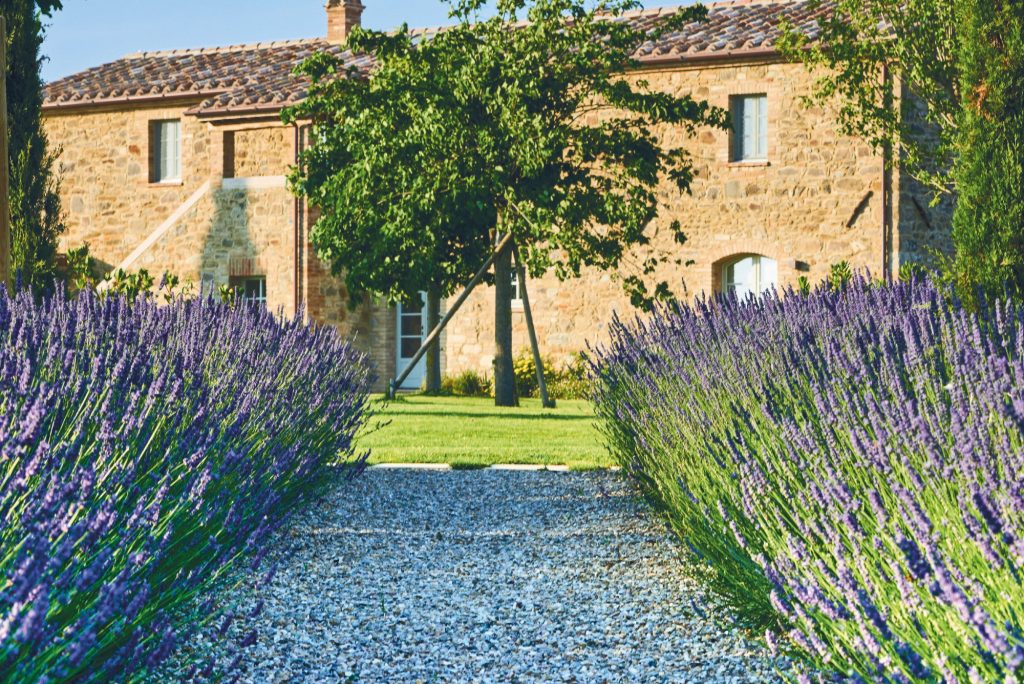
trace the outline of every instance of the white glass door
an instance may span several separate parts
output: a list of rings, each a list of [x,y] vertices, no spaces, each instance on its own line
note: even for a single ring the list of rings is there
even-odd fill
[[[424,339],[428,333],[427,326],[427,316],[426,293],[420,293],[420,300],[417,304],[406,306],[401,304],[397,305],[397,371],[399,375],[407,368],[421,346]],[[425,356],[418,363],[399,388],[403,390],[416,390],[421,388],[425,379],[426,361]]]

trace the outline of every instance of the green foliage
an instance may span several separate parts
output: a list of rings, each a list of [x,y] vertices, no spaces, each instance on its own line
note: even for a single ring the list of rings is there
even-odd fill
[[[820,39],[813,47],[794,30],[782,42],[785,53],[803,60],[821,75],[811,101],[832,103],[838,107],[842,132],[861,136],[938,194],[953,193],[957,198],[953,235],[956,257],[937,255],[943,271],[964,299],[971,299],[979,289],[988,295],[1002,295],[1006,288],[1019,294],[1024,286],[1024,187],[1024,5],[1016,0],[836,0],[833,18],[823,21]],[[903,86],[903,92],[894,91],[897,82]]]
[[[977,288],[992,296],[1002,295],[1005,287],[1018,296],[1024,294],[1024,124],[1024,5],[1018,0],[957,0],[957,25],[962,39],[957,52],[959,87],[963,101],[958,120],[958,138],[959,158],[952,172],[958,195],[953,227],[956,256],[946,267],[962,298],[969,299]]]
[[[9,147],[12,267],[20,276],[23,283],[38,288],[49,288],[56,273],[56,253],[58,236],[64,231],[58,181],[54,173],[54,155],[47,147],[47,140],[41,124],[42,82],[39,71],[43,31],[42,17],[62,8],[57,0],[4,0],[2,10],[7,22],[7,84]]]
[[[69,249],[67,253],[67,267],[66,272],[62,274],[67,286],[69,294],[75,294],[82,291],[89,290],[95,291],[99,283],[102,279],[102,275],[94,259],[91,255],[89,245],[85,244],[80,247]]]
[[[811,284],[809,279],[805,276],[801,275],[798,279],[797,284],[797,290],[800,295],[805,296],[809,295],[811,292]]]
[[[526,398],[538,396],[539,389],[536,371],[536,364],[531,350],[525,348],[514,358],[513,365],[516,393],[518,397]],[[544,367],[545,379],[548,380],[551,376],[551,363],[549,359],[541,359]]]
[[[116,269],[105,282],[108,290],[111,294],[123,296],[130,302],[134,302],[139,296],[150,292],[155,284],[154,280],[147,270],[141,269],[136,272],[128,272],[122,269]]]
[[[552,399],[561,400],[578,400],[589,399],[592,394],[592,380],[588,364],[583,354],[574,354],[569,362],[560,369],[550,375],[549,392]]]
[[[689,98],[651,91],[645,82],[630,84],[621,75],[636,65],[632,55],[644,43],[705,15],[705,8],[693,7],[665,17],[655,29],[643,30],[609,19],[640,5],[633,0],[606,0],[586,9],[583,0],[503,0],[494,19],[479,20],[483,0],[450,0],[456,25],[418,43],[405,29],[392,34],[356,30],[346,47],[375,56],[372,73],[340,72],[340,62],[330,54],[316,54],[298,69],[313,82],[306,101],[285,113],[285,121],[314,120],[313,142],[290,177],[294,188],[323,210],[311,236],[317,249],[345,278],[351,292],[381,294],[397,300],[410,295],[441,272],[447,295],[482,265],[493,245],[490,229],[513,232],[532,276],[553,269],[561,279],[579,275],[585,265],[618,271],[630,246],[649,244],[648,228],[658,209],[657,182],[669,176],[681,192],[687,191],[694,173],[692,160],[683,148],[664,149],[653,127],[668,122],[692,132],[702,126],[726,127],[728,113]],[[622,281],[631,294],[640,289],[633,280]],[[654,293],[667,294],[667,284]]]
[[[807,100],[836,107],[842,132],[866,139],[880,153],[892,150],[902,167],[940,194],[954,189],[947,174],[957,154],[957,121],[960,105],[955,60],[958,42],[953,1],[945,0],[835,0],[832,17],[820,21],[820,39],[811,45],[802,31],[790,30],[779,45],[785,54],[804,61],[817,76],[814,92]],[[915,99],[897,105],[893,79],[898,78]],[[909,116],[912,107],[935,136],[922,135],[920,122]],[[813,0],[812,5],[821,6],[822,0]]]
[[[833,290],[840,290],[846,288],[853,278],[853,271],[849,262],[844,260],[832,265],[827,279],[828,283]]]
[[[556,367],[550,360],[544,360],[545,370],[545,378],[548,384],[549,398],[557,400],[581,400],[589,398],[591,386],[589,368],[582,354],[576,354],[561,368]],[[442,380],[440,395],[460,397],[493,397],[493,382],[488,378],[472,370],[467,370],[455,375],[445,376]],[[523,350],[515,358],[513,364],[517,397],[523,398],[536,398],[539,394],[534,360],[530,350]]]
[[[582,355],[578,354],[572,357],[570,362],[558,369],[550,359],[542,359],[544,367],[544,374],[550,399],[561,400],[577,400],[589,398],[590,380],[588,367]],[[516,357],[513,363],[517,396],[524,398],[534,398],[540,396],[534,358],[531,350],[525,348]]]
[[[217,293],[219,300],[223,303],[233,306],[239,301],[239,293],[238,288],[234,288],[226,284],[221,284],[218,288]]]
[[[460,397],[490,397],[492,390],[492,384],[490,380],[473,370],[465,370],[457,375],[443,377],[441,385],[441,394]]]
[[[183,285],[179,277],[166,271],[158,285],[146,269],[131,272],[120,269],[104,275],[95,260],[91,255],[89,245],[85,244],[80,247],[69,249],[67,253],[67,265],[63,272],[58,274],[64,282],[69,295],[75,295],[84,291],[91,291],[102,297],[112,295],[122,295],[132,303],[140,297],[153,296],[155,287],[167,304],[175,300],[190,299],[194,294],[193,284],[188,282]]]
[[[929,271],[924,265],[914,262],[909,262],[901,265],[898,273],[898,277],[901,282],[913,282],[926,277]]]
[[[407,300],[430,285],[445,297],[464,285],[492,253],[497,236],[511,233],[532,277],[552,271],[562,280],[577,277],[586,267],[612,271],[636,304],[672,297],[666,282],[649,287],[637,273],[620,276],[633,248],[650,248],[652,224],[665,193],[658,183],[667,177],[681,194],[689,190],[695,164],[684,148],[665,149],[656,127],[668,123],[692,134],[704,126],[727,127],[728,113],[690,97],[652,91],[646,81],[630,82],[623,75],[638,65],[633,56],[640,46],[707,14],[702,6],[687,7],[642,29],[614,18],[641,5],[637,0],[499,0],[494,18],[480,18],[485,0],[448,0],[455,25],[427,38],[411,35],[406,26],[392,34],[356,29],[345,47],[373,57],[373,69],[344,69],[337,56],[320,52],[301,64],[297,72],[312,81],[306,100],[283,113],[284,122],[313,121],[312,142],[289,177],[294,190],[322,210],[310,236],[317,253],[343,278],[354,298],[373,293],[392,301]],[[505,261],[497,262],[495,378],[501,404],[511,398],[511,360],[506,341],[511,302],[503,294]],[[636,269],[649,278],[657,263],[678,258],[676,254],[653,255]],[[678,242],[685,241],[678,223],[670,227]]]

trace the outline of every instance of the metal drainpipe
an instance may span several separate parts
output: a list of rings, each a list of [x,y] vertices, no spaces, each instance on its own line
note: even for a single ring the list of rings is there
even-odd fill
[[[892,250],[892,236],[890,216],[891,208],[891,194],[892,175],[890,165],[892,154],[891,146],[885,144],[883,148],[882,161],[882,188],[881,192],[882,214],[882,254],[883,280],[890,283],[892,279],[892,266],[891,262]],[[883,65],[882,75],[884,87],[888,89],[892,86],[889,67],[887,63]],[[894,106],[894,98],[890,95],[890,105]]]
[[[303,242],[302,209],[302,197],[296,196],[294,200],[293,219],[295,245],[294,262],[294,301],[295,316],[299,314],[302,303]],[[295,151],[295,165],[299,164],[302,142],[302,138],[300,125],[297,121],[294,125],[295,131],[294,147]]]

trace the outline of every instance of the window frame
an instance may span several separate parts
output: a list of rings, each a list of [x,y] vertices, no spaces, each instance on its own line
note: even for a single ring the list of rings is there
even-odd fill
[[[720,285],[719,289],[721,294],[736,293],[735,276],[731,281],[728,276],[731,269],[734,273],[735,266],[749,259],[752,263],[753,279],[753,288],[747,288],[745,296],[735,295],[741,299],[751,296],[760,297],[773,289],[777,291],[779,286],[778,267],[778,261],[768,256],[756,253],[739,254],[721,264],[719,273]],[[768,260],[774,264],[774,278],[767,288],[763,281],[764,275],[763,260]]]
[[[182,162],[182,119],[157,119],[150,122],[149,142],[150,146],[150,159],[149,180],[151,184],[162,185],[168,185],[181,184],[183,179]],[[167,146],[167,137],[165,133],[173,125],[174,135],[171,146]],[[168,149],[173,149],[174,154],[170,159],[166,156]]]
[[[229,276],[229,286],[234,292],[239,292],[241,301],[267,306],[267,277],[264,275],[248,275],[244,276]],[[258,293],[255,297],[247,296],[247,285],[254,282],[259,282]]]
[[[729,107],[733,125],[730,140],[729,159],[731,163],[741,164],[748,163],[755,164],[769,162],[768,141],[770,126],[768,96],[766,92],[730,95]],[[748,118],[754,123],[754,129],[751,133],[752,151],[747,149],[747,125],[749,106],[756,103],[755,113]]]
[[[511,278],[511,306],[513,310],[522,309],[524,306],[518,268],[513,268]]]

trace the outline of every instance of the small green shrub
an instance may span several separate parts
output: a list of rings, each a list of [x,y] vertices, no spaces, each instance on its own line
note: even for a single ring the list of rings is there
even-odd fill
[[[74,295],[89,290],[102,298],[110,295],[123,296],[130,302],[135,302],[140,296],[147,297],[157,294],[167,303],[177,300],[190,299],[196,293],[191,282],[182,283],[179,277],[168,271],[164,273],[158,284],[154,278],[146,269],[130,272],[120,268],[112,272],[104,272],[91,253],[87,243],[77,248],[69,249],[66,256],[66,263],[59,274],[64,283],[67,294]],[[221,301],[227,301],[222,294]]]
[[[922,264],[913,262],[909,262],[901,265],[899,269],[898,276],[900,282],[908,283],[920,280],[928,275],[928,268]]]
[[[472,370],[465,370],[457,375],[443,377],[441,385],[441,394],[449,396],[472,397],[486,397],[491,395],[492,385],[490,379]]]
[[[573,355],[568,363],[561,369],[552,375],[549,382],[549,392],[552,398],[558,400],[582,400],[591,398],[591,377],[587,361],[583,354],[578,353]]]
[[[589,399],[589,370],[582,354],[574,354],[566,365],[556,369],[550,360],[544,359],[544,374],[547,384],[549,398],[557,400]],[[534,398],[540,395],[534,359],[531,350],[524,350],[514,360],[514,369],[517,395],[522,398]]]
[[[529,398],[538,396],[539,389],[536,371],[536,366],[532,352],[528,349],[520,352],[513,361],[513,366],[517,396],[521,398]],[[550,382],[551,374],[551,361],[542,359],[546,379]]]
[[[574,354],[568,363],[557,370],[549,360],[544,360],[549,397],[556,400],[588,399],[590,394],[590,373],[588,364],[582,354]],[[472,370],[467,370],[455,375],[447,375],[442,379],[440,395],[445,396],[472,397],[486,397],[493,396],[493,385],[491,379]],[[522,352],[515,358],[513,367],[515,376],[517,396],[521,398],[534,398],[540,395],[532,352],[527,350]]]
[[[66,256],[67,260],[65,272],[61,274],[65,281],[69,293],[73,294],[85,290],[95,290],[96,285],[103,279],[99,269],[90,253],[90,249],[87,243],[77,248],[69,249]]]
[[[853,270],[849,262],[844,260],[832,265],[829,272],[828,281],[832,289],[838,291],[846,288],[853,278]]]

